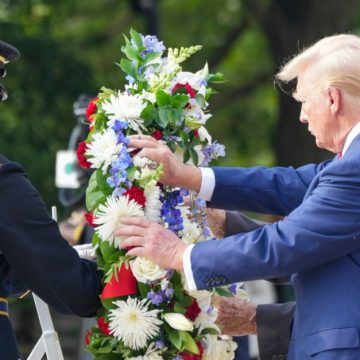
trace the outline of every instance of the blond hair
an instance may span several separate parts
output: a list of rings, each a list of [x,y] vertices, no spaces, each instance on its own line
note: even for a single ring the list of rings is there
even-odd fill
[[[276,75],[276,79],[286,83],[297,78],[306,71],[311,73],[315,81],[314,86],[318,86],[324,89],[334,87],[343,90],[348,96],[350,101],[358,107],[360,104],[360,37],[350,34],[340,34],[323,38],[294,57],[282,66],[280,72]]]

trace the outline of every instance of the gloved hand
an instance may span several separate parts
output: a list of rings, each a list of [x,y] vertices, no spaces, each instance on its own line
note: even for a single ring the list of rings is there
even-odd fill
[[[240,299],[236,297],[231,298],[225,297],[213,296],[212,303],[218,310],[218,314],[216,322],[222,330],[223,334],[232,336],[255,335],[257,334],[256,317],[256,309],[257,305],[249,301]]]

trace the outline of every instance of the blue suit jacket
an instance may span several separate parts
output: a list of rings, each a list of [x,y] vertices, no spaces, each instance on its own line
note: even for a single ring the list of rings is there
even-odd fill
[[[309,359],[360,359],[360,149],[360,135],[353,142],[343,158],[325,162],[318,165],[311,164],[297,169],[291,168],[214,168],[216,185],[210,206],[229,209],[240,209],[286,216],[283,220],[253,231],[229,237],[224,241],[212,241],[196,244],[191,254],[192,269],[197,287],[201,289],[245,280],[291,276],[291,281],[296,293],[297,304],[288,359],[304,360]]]

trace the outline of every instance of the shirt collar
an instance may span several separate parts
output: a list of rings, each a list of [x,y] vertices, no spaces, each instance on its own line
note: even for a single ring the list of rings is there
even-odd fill
[[[345,154],[355,137],[360,134],[360,120],[351,130],[347,136],[341,153],[343,157],[344,153]]]

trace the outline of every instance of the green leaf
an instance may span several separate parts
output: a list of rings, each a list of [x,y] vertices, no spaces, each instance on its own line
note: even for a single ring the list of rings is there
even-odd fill
[[[101,299],[101,302],[104,308],[108,310],[114,309],[116,307],[113,303],[113,299]]]
[[[184,296],[184,292],[183,288],[179,285],[178,284],[174,284],[174,294],[176,299],[181,303],[183,302]]]
[[[94,211],[98,205],[98,204],[103,202],[106,198],[106,196],[98,189],[96,177],[96,172],[94,172],[91,176],[90,178],[88,187],[86,191],[86,206],[89,211]]]
[[[195,166],[198,166],[198,155],[196,151],[193,147],[189,147],[190,156],[192,161]]]
[[[216,288],[215,287],[215,292],[219,295],[225,297],[232,297],[234,296],[230,291],[220,287]]]
[[[108,184],[106,180],[107,180],[106,174],[105,176],[102,171],[103,170],[98,170],[94,173],[96,173],[96,177],[97,185],[99,189],[103,194],[108,195],[112,194],[113,190]]]
[[[100,250],[103,257],[105,261],[109,261],[114,253],[119,253],[119,255],[120,255],[119,251],[116,249],[111,245],[110,245],[108,241],[100,241]]]
[[[156,101],[159,107],[160,106],[164,106],[170,104],[171,98],[171,96],[166,93],[162,90],[159,90],[156,94]]]
[[[186,163],[189,161],[190,157],[190,153],[189,148],[186,148],[185,152],[184,150],[183,158],[183,162]]]
[[[159,108],[159,118],[158,123],[160,127],[164,128],[168,125],[170,124],[174,125],[178,125],[182,118],[182,110],[180,109],[175,109],[171,107],[167,106],[166,106]]]
[[[180,136],[182,140],[184,143],[188,142],[189,138],[189,134],[187,132],[183,131],[180,130]]]
[[[166,326],[166,331],[168,335],[170,341],[174,346],[176,349],[180,350],[182,347],[182,343],[179,331],[176,330]]]
[[[184,331],[180,331],[180,336],[182,343],[182,345],[183,349],[188,351],[194,354],[199,354],[199,350],[193,338],[192,337],[188,332]]]
[[[186,308],[182,305],[176,302],[174,306],[174,311],[177,313],[185,314],[186,312]]]
[[[173,108],[182,109],[187,105],[189,101],[189,97],[186,95],[185,95],[178,94],[172,97],[171,96],[171,101],[170,103]]]
[[[134,41],[136,45],[139,49],[142,48],[143,48],[143,41],[139,33],[138,33],[133,29],[131,29],[130,32],[131,37]]]
[[[184,295],[182,302],[182,305],[186,307],[186,308],[192,305],[193,300],[194,299],[187,295]]]
[[[227,81],[222,73],[217,72],[216,74],[209,74],[208,80],[209,82],[218,83],[223,83]]]
[[[137,78],[137,74],[136,70],[134,66],[131,62],[131,61],[125,59],[121,59],[120,64],[118,64],[123,71],[131,76],[135,79]]]
[[[157,118],[158,114],[157,110],[155,108],[152,104],[148,104],[143,110],[140,115],[141,118],[145,120],[149,120],[151,121]]]
[[[128,59],[137,61],[141,60],[141,59],[137,51],[131,46],[125,46],[127,47],[123,47],[122,50],[128,58]]]
[[[162,53],[163,52],[151,52],[146,55],[144,60],[144,64],[147,64],[161,57]]]
[[[144,283],[138,282],[138,287],[140,294],[142,298],[146,298],[149,291],[150,291],[150,287],[146,284]]]
[[[219,333],[216,329],[212,328],[206,328],[201,332],[201,336],[204,336],[208,334],[211,335],[219,335]]]

